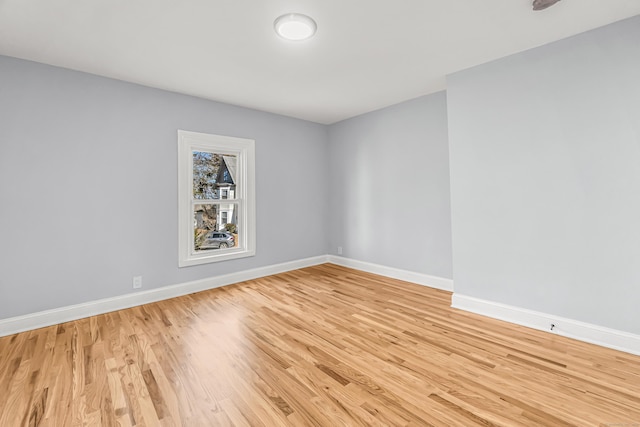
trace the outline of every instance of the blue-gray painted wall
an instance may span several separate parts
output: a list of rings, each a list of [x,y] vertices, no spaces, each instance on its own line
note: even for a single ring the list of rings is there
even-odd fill
[[[132,275],[143,275],[143,290],[146,290],[327,253],[327,187],[328,151],[326,126],[131,84],[88,74],[0,56],[0,319],[133,292]],[[178,268],[177,189],[177,129],[255,139],[256,148],[257,253],[255,257],[187,268]]]
[[[447,82],[452,201],[453,255],[455,291],[461,294],[529,309],[634,333],[640,332],[640,16],[454,74]]]
[[[409,101],[334,124],[330,129],[330,177],[331,187],[329,193],[330,253],[337,254],[337,247],[342,247],[344,257],[444,278],[452,278],[451,245],[451,227],[446,106],[445,91]]]

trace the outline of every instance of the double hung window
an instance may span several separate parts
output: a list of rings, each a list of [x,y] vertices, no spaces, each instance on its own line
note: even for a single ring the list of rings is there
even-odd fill
[[[255,144],[253,140],[178,130],[179,212],[179,266],[183,267],[255,255],[255,180],[254,176],[255,160]]]

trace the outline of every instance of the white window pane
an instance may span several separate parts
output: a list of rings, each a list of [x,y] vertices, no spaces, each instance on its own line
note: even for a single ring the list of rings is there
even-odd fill
[[[234,198],[236,184],[237,162],[237,157],[234,155],[212,152],[202,151],[193,151],[193,198],[197,200],[209,200]]]
[[[212,249],[238,247],[238,229],[239,205],[235,203],[212,203],[208,204],[194,204],[194,252]],[[226,233],[231,236],[221,236],[217,233]],[[218,244],[223,241],[222,245]]]

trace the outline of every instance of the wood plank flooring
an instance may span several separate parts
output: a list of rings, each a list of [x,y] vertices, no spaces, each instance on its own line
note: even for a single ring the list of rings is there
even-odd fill
[[[0,426],[430,426],[640,426],[640,357],[615,351],[451,309],[449,293],[327,264],[160,302],[0,338]]]

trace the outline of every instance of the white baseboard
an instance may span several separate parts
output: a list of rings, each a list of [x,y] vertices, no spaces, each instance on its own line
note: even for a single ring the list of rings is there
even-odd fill
[[[454,293],[452,297],[452,307],[501,320],[571,338],[630,353],[636,355],[640,355],[640,336],[626,332],[535,311],[467,296]],[[555,325],[553,330],[549,330],[551,323]]]
[[[329,262],[338,265],[448,291],[453,291],[453,280],[394,268],[338,256],[328,255],[292,261],[175,285],[78,304],[0,320],[0,336],[8,335],[145,304],[245,281]],[[544,331],[549,331],[549,324],[555,324],[553,333],[633,354],[640,355],[640,336],[629,333],[552,315],[454,293],[452,299],[452,307]]]
[[[267,266],[225,275],[128,294],[88,302],[34,313],[0,320],[0,336],[4,336],[101,314],[167,299],[262,277],[329,262],[327,256],[319,256],[284,263]]]
[[[383,276],[414,283],[438,289],[453,292],[453,280],[395,268],[367,262],[352,259],[340,256],[328,255],[328,262],[339,265]]]

